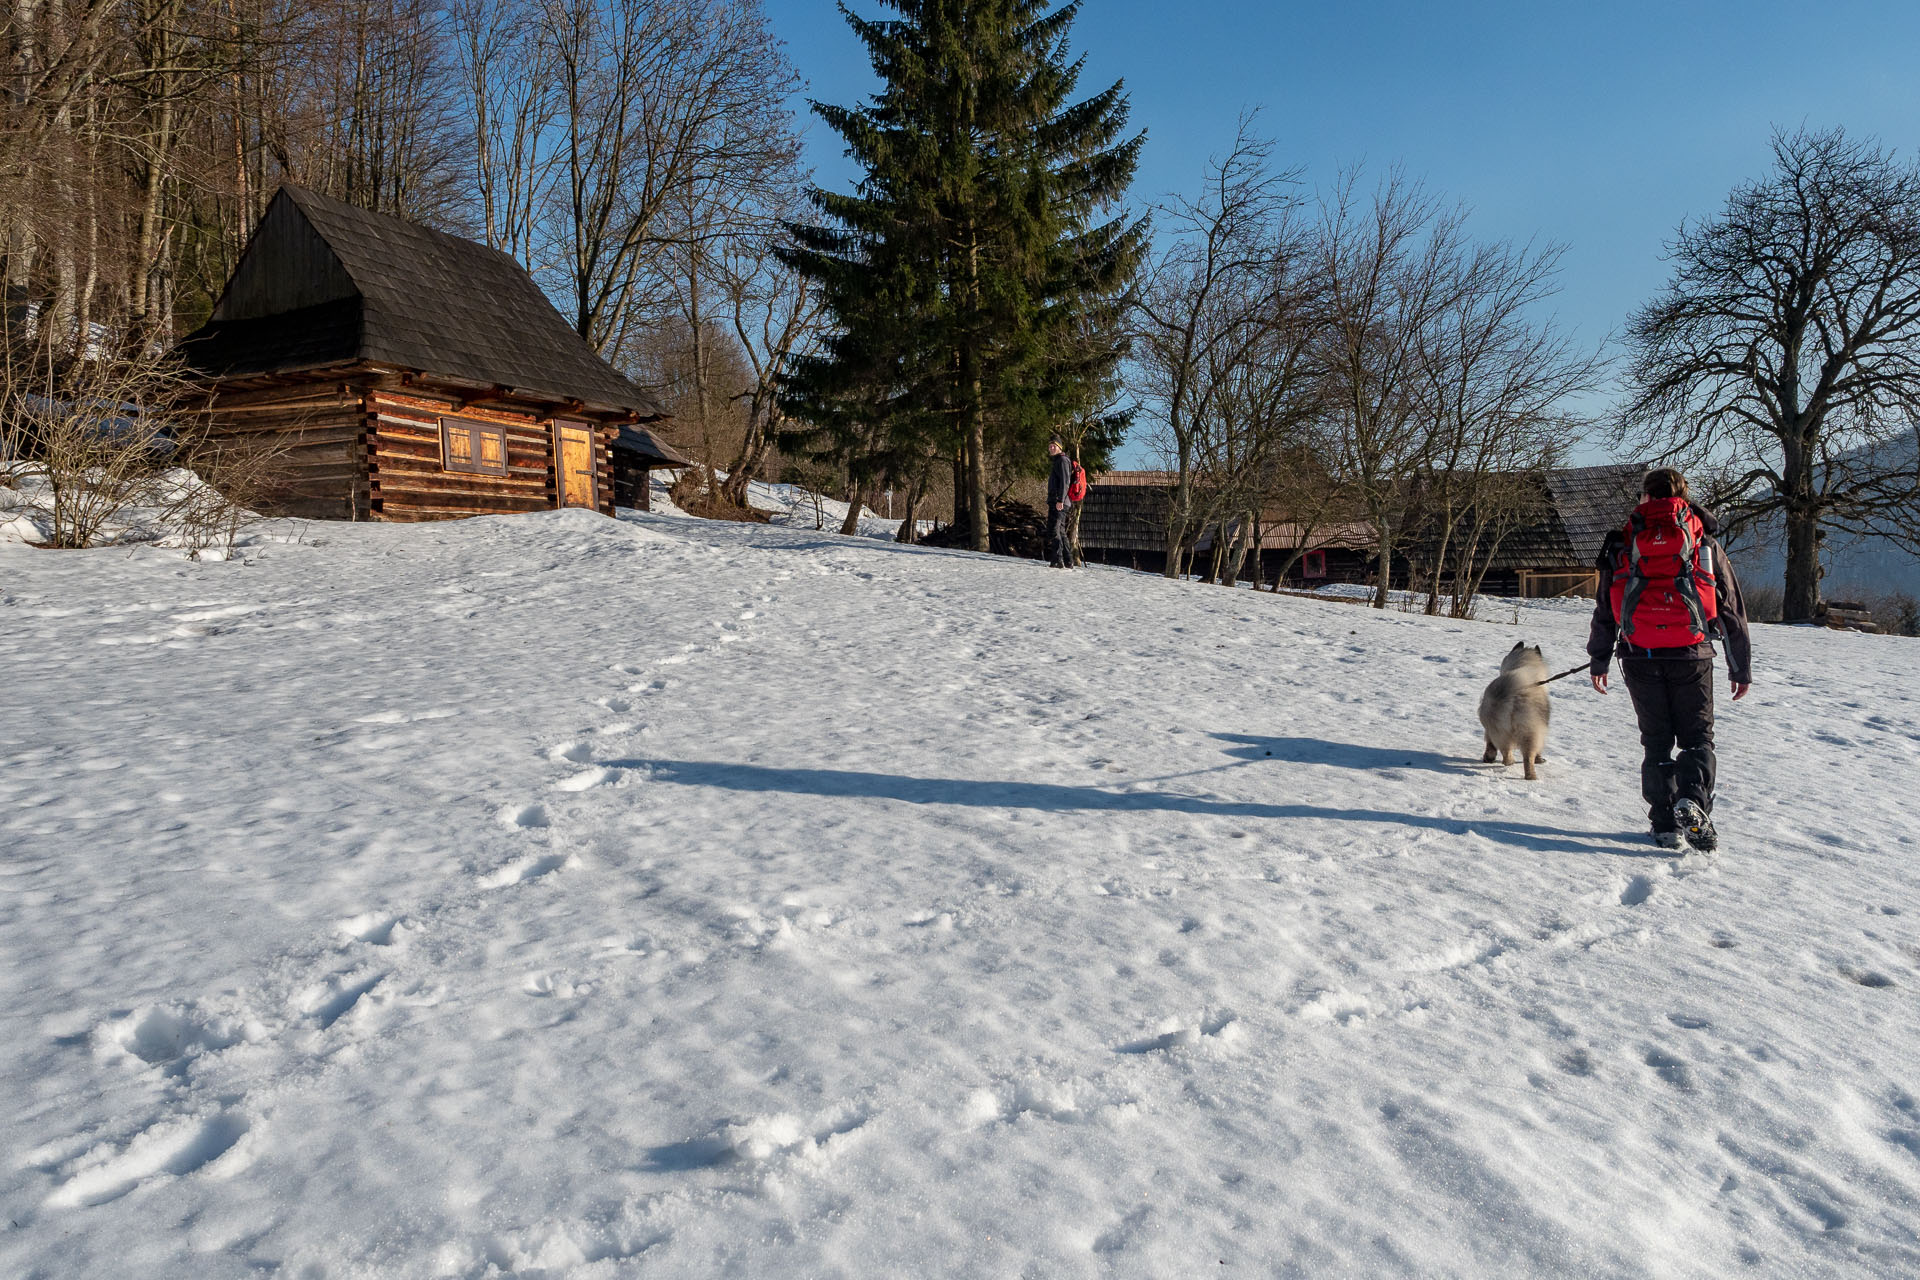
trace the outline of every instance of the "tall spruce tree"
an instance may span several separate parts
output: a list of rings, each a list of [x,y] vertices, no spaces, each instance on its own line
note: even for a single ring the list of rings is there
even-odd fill
[[[786,384],[787,410],[814,435],[812,447],[900,477],[938,455],[955,460],[956,520],[968,523],[972,547],[988,549],[987,464],[990,455],[1011,466],[1038,465],[1048,432],[1082,417],[1100,400],[1123,350],[1120,304],[1144,253],[1145,223],[1113,212],[1131,181],[1144,134],[1124,137],[1129,105],[1121,82],[1075,103],[1082,62],[1068,56],[1067,34],[1080,0],[1054,7],[1049,0],[884,0],[899,17],[871,21],[839,8],[867,49],[883,89],[861,107],[812,104],[865,173],[853,193],[811,192],[824,223],[794,226],[789,262],[819,282],[835,330],[818,357],[798,362]]]

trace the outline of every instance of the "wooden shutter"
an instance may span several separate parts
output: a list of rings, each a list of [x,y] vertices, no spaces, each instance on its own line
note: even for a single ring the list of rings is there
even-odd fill
[[[444,466],[445,471],[505,476],[507,467],[507,458],[504,429],[499,425],[457,418],[441,418]]]

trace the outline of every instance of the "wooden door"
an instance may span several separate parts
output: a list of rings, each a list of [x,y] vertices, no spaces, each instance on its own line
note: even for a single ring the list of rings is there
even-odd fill
[[[559,471],[559,489],[562,507],[597,508],[594,460],[594,438],[590,428],[579,423],[556,422],[556,458]]]

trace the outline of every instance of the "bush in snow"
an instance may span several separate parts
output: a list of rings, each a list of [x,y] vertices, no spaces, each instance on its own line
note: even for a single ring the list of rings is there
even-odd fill
[[[10,491],[5,502],[16,535],[50,548],[86,548],[119,541],[171,539],[196,556],[211,549],[230,550],[240,529],[253,517],[249,507],[275,485],[284,448],[275,438],[213,435],[205,413],[194,406],[195,388],[176,364],[153,352],[89,352],[89,358],[58,357],[48,344],[0,344],[0,467]]]

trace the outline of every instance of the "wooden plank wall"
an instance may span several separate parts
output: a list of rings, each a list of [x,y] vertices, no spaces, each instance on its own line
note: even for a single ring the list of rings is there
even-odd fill
[[[218,436],[260,440],[265,445],[277,433],[285,451],[272,465],[278,477],[269,500],[259,503],[270,514],[322,519],[367,519],[370,508],[365,462],[367,424],[361,389],[347,383],[328,383],[219,394],[212,404],[211,431]]]
[[[549,421],[532,414],[462,407],[457,400],[412,390],[402,391],[376,390],[368,394],[369,458],[374,519],[411,521],[553,509],[556,503],[552,429]],[[498,476],[448,472],[443,467],[439,417],[453,415],[504,426],[507,446],[507,475]]]
[[[322,519],[414,521],[545,510],[558,506],[552,420],[534,408],[520,412],[464,406],[456,397],[414,389],[370,389],[361,382],[336,382],[217,393],[212,409],[213,429],[219,434],[262,437],[279,432],[285,451],[276,468],[282,474],[273,501],[262,504],[270,514]],[[445,471],[438,419],[447,414],[502,425],[507,443],[507,475],[497,476]],[[618,429],[594,424],[597,508],[611,517],[615,503],[610,445]]]

